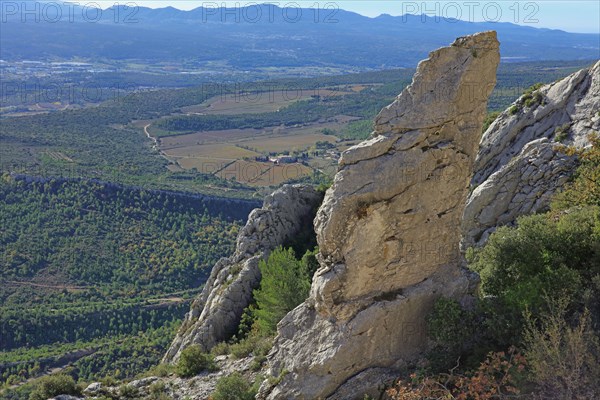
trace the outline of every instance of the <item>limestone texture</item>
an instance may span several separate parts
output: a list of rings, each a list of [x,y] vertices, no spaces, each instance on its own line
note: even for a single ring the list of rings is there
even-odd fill
[[[252,300],[252,292],[260,282],[259,261],[267,258],[270,252],[278,246],[287,244],[297,236],[312,232],[312,220],[324,195],[308,185],[285,185],[265,198],[262,208],[251,211],[247,222],[238,235],[235,252],[231,257],[223,258],[216,263],[201,293],[194,301],[176,337],[164,357],[163,362],[176,362],[179,358],[181,351],[192,344],[198,344],[207,352],[216,344],[229,339],[237,330],[243,311]]]
[[[548,208],[552,195],[566,183],[576,168],[577,159],[573,156],[567,156],[562,149],[566,146],[585,147],[589,145],[588,134],[600,133],[600,61],[593,66],[579,71],[559,81],[542,87],[527,97],[521,97],[492,123],[483,136],[479,153],[475,163],[475,173],[471,183],[473,189],[466,203],[462,225],[463,237],[462,248],[481,246],[498,226],[514,223],[518,216],[543,211]]]
[[[485,32],[459,38],[450,46],[436,50],[419,64],[411,85],[377,116],[371,138],[343,153],[333,185],[327,192],[314,222],[320,251],[319,257],[320,267],[314,278],[309,299],[287,315],[278,325],[278,336],[269,357],[269,374],[280,379],[263,382],[258,398],[279,399],[360,398],[374,386],[372,375],[383,377],[420,355],[427,347],[425,317],[436,299],[442,295],[459,299],[469,292],[470,278],[460,267],[460,221],[467,196],[489,96],[496,83],[496,71],[500,60],[499,47],[495,32]]]

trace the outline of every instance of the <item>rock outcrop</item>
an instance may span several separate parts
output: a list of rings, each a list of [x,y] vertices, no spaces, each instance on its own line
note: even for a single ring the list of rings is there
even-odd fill
[[[234,359],[230,356],[217,356],[214,361],[217,367],[215,371],[205,371],[189,378],[181,378],[172,373],[166,376],[151,376],[114,386],[108,386],[98,382],[91,383],[83,392],[83,398],[76,397],[62,398],[57,397],[56,400],[111,399],[117,399],[134,398],[140,400],[155,400],[159,398],[174,400],[196,399],[200,400],[209,399],[214,392],[220,378],[236,373],[240,374],[248,381],[254,381],[259,373],[253,366],[254,356],[240,359]],[[123,388],[130,392],[129,396],[123,396]]]
[[[192,344],[199,344],[206,352],[219,342],[226,340],[236,333],[243,311],[252,299],[252,292],[260,282],[259,260],[267,258],[270,251],[278,246],[287,244],[297,236],[313,232],[312,221],[324,195],[309,186],[301,185],[286,185],[265,198],[262,208],[253,210],[250,214],[247,223],[238,235],[235,252],[231,257],[223,258],[216,263],[201,293],[194,301],[176,337],[164,357],[162,362],[174,362],[178,360],[181,350]]]
[[[600,61],[592,67],[579,71],[567,77],[520,98],[497,118],[483,135],[480,150],[475,163],[475,173],[471,183],[474,189],[468,198],[463,217],[463,250],[469,247],[482,245],[497,226],[513,223],[518,216],[530,214],[547,209],[552,196],[568,179],[575,169],[576,159],[561,152],[558,141],[581,148],[588,145],[587,136],[593,132],[600,133]]]
[[[275,386],[264,383],[258,398],[281,399],[362,398],[366,390],[374,387],[373,376],[381,378],[419,355],[427,346],[424,318],[436,298],[442,295],[461,299],[469,290],[469,279],[459,266],[460,220],[467,195],[488,98],[496,82],[496,72],[500,57],[495,31],[457,39],[451,46],[432,52],[427,60],[420,62],[411,85],[377,116],[375,131],[370,139],[346,151],[341,158],[333,186],[328,191],[315,220],[321,266],[314,277],[309,299],[290,313],[280,322],[274,347],[269,356],[270,374],[279,378]]]

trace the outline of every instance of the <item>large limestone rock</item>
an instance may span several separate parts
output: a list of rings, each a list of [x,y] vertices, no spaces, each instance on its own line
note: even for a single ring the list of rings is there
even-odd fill
[[[362,398],[366,389],[376,387],[373,376],[380,379],[423,351],[427,343],[424,320],[435,299],[441,295],[459,298],[468,292],[469,281],[459,266],[460,221],[481,133],[488,97],[496,83],[496,71],[499,61],[499,45],[494,31],[457,39],[452,45],[433,52],[418,67],[412,83],[396,100],[378,115],[373,137],[344,153],[332,187],[327,193],[315,220],[321,266],[314,278],[309,299],[286,316],[278,325],[278,336],[270,357],[270,374],[281,377],[276,387],[264,382],[259,398],[279,399]]]
[[[286,185],[265,198],[263,208],[252,210],[247,223],[238,235],[235,253],[230,257],[219,260],[215,265],[199,297],[194,300],[191,309],[177,335],[164,357],[162,362],[174,362],[178,360],[182,350],[192,344],[199,344],[207,352],[218,342],[226,340],[236,333],[242,313],[252,299],[252,292],[260,282],[259,260],[267,258],[270,251],[293,240],[296,236],[312,232],[312,222],[323,195],[311,187],[302,185]]]
[[[568,179],[575,169],[576,159],[565,155],[557,141],[562,134],[563,144],[583,147],[588,145],[587,135],[600,130],[600,61],[592,67],[579,71],[559,81],[543,87],[533,94],[528,106],[525,97],[518,99],[512,107],[502,113],[483,135],[480,150],[475,163],[475,172],[472,182],[473,190],[467,201],[463,221],[463,249],[482,245],[497,226],[513,223],[517,217],[546,209],[552,196]]]

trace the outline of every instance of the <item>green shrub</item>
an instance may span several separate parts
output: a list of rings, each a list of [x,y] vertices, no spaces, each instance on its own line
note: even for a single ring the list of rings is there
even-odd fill
[[[213,400],[253,400],[257,391],[243,376],[236,372],[232,373],[234,374],[220,378],[217,383],[215,391],[211,396]]]
[[[537,83],[525,90],[523,96],[514,104],[508,110],[511,115],[515,115],[521,110],[523,106],[527,107],[531,107],[536,104],[544,104],[544,96],[537,90],[544,84],[540,83]]]
[[[269,385],[275,386],[282,382],[285,376],[289,374],[289,371],[286,369],[282,369],[278,375],[279,376],[270,376],[268,377],[268,381]]]
[[[327,181],[319,183],[316,188],[317,191],[323,193],[324,193],[332,186],[332,182],[331,180],[327,180]]]
[[[549,311],[543,314],[536,320],[529,314],[527,318],[527,327],[525,337],[526,355],[531,371],[531,378],[537,385],[537,394],[540,398],[575,399],[591,399],[600,397],[600,343],[598,333],[592,330],[589,311],[584,310],[580,317],[569,323],[568,312],[569,303],[565,299],[549,300]]]
[[[543,86],[544,84],[540,82],[534,84],[528,88],[524,91],[524,96],[529,96],[531,95]]]
[[[264,363],[268,360],[267,359],[266,355],[259,355],[255,356],[251,363],[250,368],[251,370],[256,372],[260,371],[263,367]]]
[[[301,260],[302,266],[305,271],[311,283],[313,277],[320,265],[316,257],[319,252],[318,246],[311,251],[309,250],[305,253]]]
[[[238,332],[236,337],[238,341],[247,337],[251,332],[255,326],[255,322],[257,318],[256,313],[256,307],[257,309],[255,302],[247,307],[243,311],[238,328]]]
[[[432,311],[427,317],[427,324],[430,335],[436,342],[452,347],[461,346],[472,333],[468,321],[470,318],[467,312],[463,310],[457,301],[449,299],[442,298],[437,300]]]
[[[100,378],[99,381],[104,386],[116,386],[118,382],[116,378],[112,375],[107,375],[107,376]]]
[[[490,112],[486,117],[486,118],[484,121],[482,129],[482,132],[485,132],[494,121],[496,120],[500,113],[498,112]]]
[[[566,123],[559,127],[556,127],[554,131],[555,137],[555,141],[560,142],[562,142],[567,139],[569,130],[570,128],[570,124]]]
[[[149,392],[154,395],[154,394],[158,394],[163,393],[166,389],[166,384],[162,381],[158,381],[153,383],[152,383],[149,388]]]
[[[296,258],[292,249],[284,249],[280,247],[272,252],[267,261],[260,261],[259,268],[262,275],[260,287],[253,292],[257,307],[255,314],[259,329],[265,334],[271,334],[275,332],[277,323],[290,311],[306,299],[310,288],[310,277],[307,270],[307,266]]]
[[[119,391],[120,396],[126,398],[134,398],[138,396],[139,395],[139,391],[136,387],[128,385],[129,384],[124,384],[120,386]]]
[[[152,376],[161,377],[166,377],[173,373],[175,373],[176,367],[170,364],[158,364],[142,375],[146,377]]]
[[[181,377],[189,377],[194,376],[203,371],[212,371],[216,370],[216,366],[214,362],[214,357],[210,354],[204,353],[199,345],[191,345],[182,351],[179,361],[176,368],[177,375]]]
[[[457,301],[449,299],[441,298],[436,301],[433,309],[428,315],[426,319],[429,334],[435,343],[434,348],[428,352],[427,357],[429,361],[429,369],[434,372],[440,372],[445,371],[455,366],[458,361],[461,365],[467,364],[475,366],[481,361],[480,357],[484,356],[486,352],[476,352],[477,356],[473,364],[470,359],[469,353],[472,352],[476,340],[475,336],[475,312],[464,310]]]
[[[273,337],[264,337],[257,342],[254,349],[252,353],[255,359],[252,361],[251,368],[254,371],[259,371],[267,360],[267,355],[271,349],[273,345]]]
[[[211,349],[211,353],[216,356],[225,355],[231,354],[230,353],[230,346],[228,343],[224,342],[220,342]]]
[[[247,357],[251,355],[256,356],[265,356],[272,347],[272,336],[262,336],[258,333],[252,333],[252,334],[236,343],[231,344],[229,347],[231,355],[235,358],[239,359]]]
[[[29,400],[43,400],[63,394],[70,395],[79,395],[80,392],[74,380],[71,376],[63,374],[58,374],[47,376],[41,378],[36,382],[34,391],[30,395]]]
[[[161,381],[157,381],[157,382],[152,383],[149,388],[149,392],[151,396],[152,399],[162,400],[162,398],[166,397],[166,385],[165,383]]]
[[[567,154],[574,154],[579,157],[580,165],[576,171],[573,181],[566,185],[564,189],[553,198],[552,209],[557,211],[566,210],[573,207],[580,206],[595,205],[600,206],[600,139],[597,134],[591,134],[587,136],[593,146],[583,150],[578,150],[567,148],[565,150]]]
[[[247,357],[253,352],[256,342],[256,336],[251,335],[235,343],[232,343],[229,347],[230,354],[235,358],[239,359]]]
[[[523,97],[524,105],[527,107],[531,107],[534,105],[538,104],[542,104],[543,100],[544,100],[543,95],[539,92],[534,93],[536,94],[528,94]]]
[[[530,216],[519,218],[517,228],[501,227],[490,237],[486,245],[482,250],[470,255],[470,267],[480,274],[482,295],[491,296],[488,300],[501,308],[495,312],[496,317],[508,317],[511,323],[519,323],[514,317],[522,314],[527,310],[535,314],[542,312],[546,294],[569,298],[574,307],[587,302],[586,307],[595,312],[600,309],[596,295],[588,296],[584,293],[591,291],[596,292],[594,282],[600,274],[600,207],[586,207],[574,209],[555,215],[547,214]],[[522,331],[522,326],[511,326],[518,331]],[[496,325],[501,326],[507,321],[497,321]]]

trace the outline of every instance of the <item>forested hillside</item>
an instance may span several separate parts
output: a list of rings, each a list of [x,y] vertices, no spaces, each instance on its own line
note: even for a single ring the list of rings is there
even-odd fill
[[[14,383],[43,372],[45,368],[62,366],[75,361],[75,373],[85,379],[99,378],[106,375],[131,376],[158,362],[174,331],[175,325],[189,308],[189,301],[219,258],[230,253],[239,227],[257,203],[130,188],[106,183],[68,179],[39,179],[4,175],[0,181],[0,251],[2,255],[0,273],[0,297],[2,305],[0,315],[0,376],[3,382]]]
[[[52,180],[40,181],[4,177],[0,187],[0,212],[3,222],[3,239],[0,244],[4,265],[0,273],[2,278],[15,280],[25,278],[30,279],[42,274],[56,276],[76,285],[85,283],[110,284],[123,290],[138,287],[153,288],[158,285],[162,291],[179,290],[193,286],[195,282],[181,283],[181,278],[196,275],[212,266],[221,255],[227,254],[237,231],[237,225],[257,203],[234,201],[238,207],[230,208],[227,201],[198,198],[165,193],[131,189],[106,184],[83,181]]]

